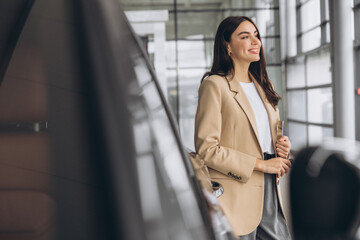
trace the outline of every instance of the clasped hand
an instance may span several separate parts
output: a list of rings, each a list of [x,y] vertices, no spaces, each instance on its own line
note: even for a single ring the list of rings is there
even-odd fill
[[[274,158],[264,161],[257,161],[256,166],[255,164],[255,169],[263,172],[273,174],[277,174],[277,177],[281,177],[285,175],[289,170],[291,167],[291,163],[289,159],[288,158],[290,152],[291,146],[290,140],[287,136],[283,136],[277,140],[276,145],[276,152],[279,157]]]
[[[275,174],[279,177],[281,177],[287,173],[291,167],[291,163],[289,159],[288,158],[290,151],[291,147],[291,143],[288,137],[286,136],[282,136],[277,140],[276,145],[276,152],[279,157],[274,158],[267,160],[266,161],[257,159],[255,164],[255,168],[253,169],[266,173]]]
[[[283,136],[279,138],[276,143],[276,149],[277,155],[281,158],[277,159],[278,165],[278,170],[277,175],[278,177],[282,177],[284,174],[288,173],[289,169],[291,168],[291,164],[289,160],[288,159],[288,155],[289,157],[291,147],[291,143],[288,137],[287,136]]]
[[[267,173],[273,174],[277,174],[277,177],[281,177],[287,173],[291,167],[291,163],[290,160],[283,158],[279,157],[275,157],[277,158],[274,158],[264,161],[264,172]]]
[[[276,143],[276,151],[278,156],[284,158],[288,158],[290,151],[291,147],[291,143],[288,137],[287,136],[283,136],[279,138]]]

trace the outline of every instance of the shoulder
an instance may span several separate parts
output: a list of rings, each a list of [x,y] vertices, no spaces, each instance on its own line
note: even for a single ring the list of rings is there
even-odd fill
[[[228,87],[228,81],[225,77],[217,75],[211,75],[204,79],[201,84],[201,87],[211,86],[215,86],[219,88],[223,88]]]
[[[222,98],[222,96],[225,96],[229,88],[228,82],[226,78],[218,75],[211,75],[204,79],[200,85],[198,92],[199,96],[199,98],[204,99],[211,99],[213,100]]]

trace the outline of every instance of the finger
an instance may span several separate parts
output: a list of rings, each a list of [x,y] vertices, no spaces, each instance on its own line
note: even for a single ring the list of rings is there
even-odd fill
[[[287,153],[291,150],[288,148],[280,147],[276,147],[276,151],[278,152],[282,152]]]
[[[286,164],[284,167],[284,176],[289,170],[289,168]]]
[[[287,152],[277,151],[278,156],[282,158],[286,158],[285,159],[288,157],[288,153]]]
[[[283,168],[281,172],[281,177],[285,175],[285,170]]]
[[[287,159],[284,159],[283,163],[284,162],[290,169],[292,166],[291,161]]]
[[[277,151],[277,153],[280,157],[285,158],[287,157],[287,153],[286,153],[282,151]]]
[[[282,165],[281,164],[280,171],[280,176],[282,177],[284,175],[284,171],[285,171]]]
[[[282,146],[276,146],[276,151],[288,152],[290,149]]]
[[[288,143],[280,142],[278,143],[276,143],[276,147],[279,148],[286,149],[290,149],[290,145]]]
[[[283,163],[283,168],[286,170],[290,169],[289,168],[289,166],[285,163]]]
[[[288,172],[289,168],[285,163],[283,166],[284,174],[286,174]]]

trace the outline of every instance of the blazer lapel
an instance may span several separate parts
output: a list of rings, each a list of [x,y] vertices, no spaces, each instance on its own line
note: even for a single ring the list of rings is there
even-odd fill
[[[259,146],[261,150],[261,147],[259,139],[258,130],[254,113],[250,104],[242,88],[240,83],[234,80],[230,80],[228,81],[230,90],[235,93],[234,98],[243,110],[247,116],[254,132]]]

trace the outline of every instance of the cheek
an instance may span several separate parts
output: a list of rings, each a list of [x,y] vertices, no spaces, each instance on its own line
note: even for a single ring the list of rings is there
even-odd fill
[[[247,48],[248,50],[248,48],[247,44],[241,43],[242,44],[238,44],[238,50],[242,52],[246,51]]]

